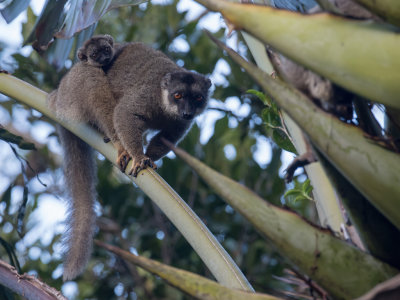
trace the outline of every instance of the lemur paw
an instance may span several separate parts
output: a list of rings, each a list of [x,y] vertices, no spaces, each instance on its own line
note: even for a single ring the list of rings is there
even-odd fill
[[[130,160],[132,159],[128,152],[125,150],[120,150],[119,149],[118,154],[117,162],[116,162],[118,166],[122,172],[125,172],[127,166]]]
[[[155,169],[157,168],[156,164],[149,158],[146,156],[144,156],[139,159],[135,159],[133,163],[133,165],[130,171],[129,170],[129,175],[134,175],[132,176],[137,177],[138,173],[142,170],[147,168],[148,167]]]

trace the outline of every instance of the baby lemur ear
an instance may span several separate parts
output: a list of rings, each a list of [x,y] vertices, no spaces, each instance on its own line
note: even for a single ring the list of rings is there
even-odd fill
[[[105,34],[104,37],[110,44],[111,47],[113,47],[114,41],[113,37],[111,35]]]
[[[85,53],[85,49],[86,48],[82,47],[78,49],[77,55],[78,59],[82,61],[87,61],[88,58],[87,57]]]

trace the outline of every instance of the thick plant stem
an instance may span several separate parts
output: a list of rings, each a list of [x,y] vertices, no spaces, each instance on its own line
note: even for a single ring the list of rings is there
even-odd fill
[[[331,231],[312,225],[294,212],[272,205],[241,184],[217,172],[179,148],[174,148],[174,152],[195,170],[204,181],[215,190],[217,194],[242,215],[262,234],[275,245],[281,254],[330,293],[336,299],[353,299],[361,295],[379,283],[391,277],[399,271],[370,255],[334,236]]]
[[[254,65],[244,60],[241,56],[218,40],[211,36],[215,43],[227,52],[231,58],[247,71],[268,94],[273,97],[278,105],[289,114],[308,135],[314,144],[319,150],[355,187],[400,230],[400,212],[398,208],[400,204],[400,187],[398,183],[400,179],[400,155],[383,148],[367,140],[361,130],[353,125],[345,124],[335,117],[322,110],[306,97],[295,89],[278,79],[273,79]]]
[[[260,5],[242,4],[219,0],[196,0],[211,10],[220,12],[233,28],[245,31],[272,47],[287,57],[329,79],[335,83],[355,93],[377,102],[393,107],[400,108],[398,97],[400,90],[400,74],[399,70],[400,66],[400,36],[395,28],[386,24],[382,24],[371,21],[362,21],[336,16],[326,13],[307,15]]]
[[[321,225],[327,227],[340,234],[341,225],[345,223],[345,222],[340,209],[338,200],[334,190],[328,178],[320,164],[317,162],[305,167],[307,173],[314,188],[313,192],[317,210]],[[243,36],[246,41],[258,67],[268,74],[273,73],[273,68],[266,53],[265,46],[260,42],[249,34],[243,33]],[[282,112],[285,124],[293,141],[295,147],[300,156],[302,154],[306,151],[306,143],[307,143],[301,130],[293,120],[284,112]]]
[[[396,0],[378,0],[380,1],[374,0],[354,0],[376,14],[381,17],[388,22],[398,26],[400,26],[400,1]]]

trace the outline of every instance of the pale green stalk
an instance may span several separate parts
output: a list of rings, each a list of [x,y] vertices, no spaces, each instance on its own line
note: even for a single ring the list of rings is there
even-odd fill
[[[382,18],[390,23],[400,26],[400,1],[398,0],[353,0],[364,6],[371,11],[375,13]]]
[[[313,186],[313,193],[320,222],[322,226],[330,228],[338,234],[342,236],[341,229],[341,225],[345,223],[344,219],[340,210],[338,199],[333,187],[319,162],[317,162],[304,167]],[[250,35],[243,32],[243,35],[256,62],[260,69],[269,74],[273,73],[273,68],[266,53],[265,46],[259,41]],[[285,124],[291,137],[297,151],[300,155],[306,152],[306,143],[307,143],[301,130],[293,120],[284,112],[282,112]]]
[[[237,29],[245,31],[277,50],[282,54],[353,92],[372,100],[393,107],[400,108],[399,96],[400,92],[400,36],[394,27],[369,21],[364,21],[349,19],[324,13],[310,15],[306,15],[289,11],[276,9],[266,6],[234,3],[220,0],[196,0],[211,10],[218,11]]]
[[[140,256],[135,255],[116,247],[96,241],[96,244],[112,252],[121,257],[125,260],[146,270],[158,276],[171,285],[177,288],[196,299],[207,300],[241,300],[245,299],[250,300],[277,300],[282,299],[266,294],[252,293],[248,291],[242,291],[225,287],[211,280],[191,272],[172,267],[156,261]]]
[[[232,59],[248,72],[267,93],[274,98],[277,104],[290,115],[293,120],[306,132],[314,144],[327,159],[378,209],[398,228],[400,228],[400,180],[400,155],[369,141],[361,130],[355,126],[347,124],[321,109],[300,92],[278,79],[274,79],[254,65],[246,61],[239,55],[219,41],[211,36],[216,43],[230,55]]]
[[[334,299],[353,299],[361,295],[379,283],[395,275],[397,270],[370,255],[334,236],[330,231],[311,224],[292,211],[277,207],[264,200],[246,187],[217,172],[182,150],[177,148],[173,151],[195,170],[204,181],[215,190],[215,192],[244,217],[262,234],[275,245],[281,255],[287,259],[331,294]]]

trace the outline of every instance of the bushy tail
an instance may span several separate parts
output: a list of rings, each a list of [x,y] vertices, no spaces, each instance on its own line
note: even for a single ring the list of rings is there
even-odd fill
[[[92,252],[93,237],[95,230],[96,215],[94,209],[96,194],[95,188],[97,179],[96,172],[96,167],[93,155],[93,151],[91,147],[70,132],[59,125],[58,130],[64,151],[64,170],[65,180],[69,194],[69,209],[67,223],[68,227],[64,237],[64,241],[66,249],[64,264],[64,270],[63,279],[64,281],[73,279],[81,273],[87,264]]]

